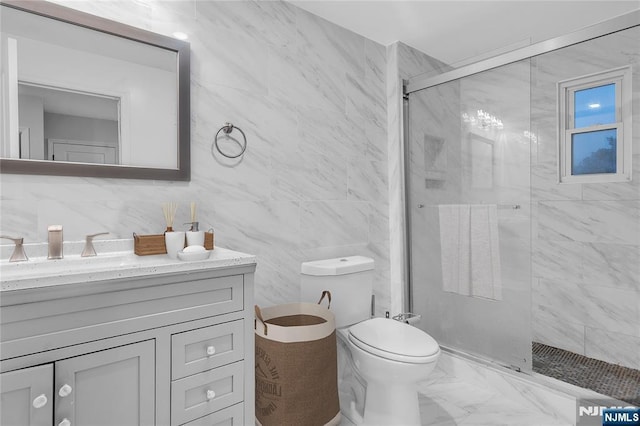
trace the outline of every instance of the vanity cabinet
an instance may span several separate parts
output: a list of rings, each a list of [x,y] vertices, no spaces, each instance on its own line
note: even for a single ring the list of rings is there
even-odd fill
[[[69,426],[76,425],[108,426],[119,425],[153,425],[155,416],[155,391],[154,387],[155,371],[155,340],[147,340],[142,342],[122,346],[81,356],[65,359],[55,363],[55,407],[54,424],[65,426],[63,422],[66,418]]]
[[[20,425],[49,426],[53,424],[53,364],[47,364],[40,366],[33,367],[0,374],[0,425]]]
[[[0,384],[2,388],[1,415],[1,424],[6,426],[33,425],[58,425],[65,426],[87,424],[98,426],[153,424],[155,415],[154,410],[155,345],[153,340],[146,341],[70,358],[40,366],[12,371],[0,375]]]
[[[54,425],[58,426],[93,425],[205,425],[254,423],[253,275],[255,264],[251,264],[184,272],[105,280],[22,290],[3,291],[0,300],[0,375],[2,425]]]

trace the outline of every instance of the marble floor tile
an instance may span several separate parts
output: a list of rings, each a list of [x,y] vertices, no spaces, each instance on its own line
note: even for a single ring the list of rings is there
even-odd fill
[[[437,367],[427,380],[419,384],[419,399],[422,422],[422,426],[484,426],[569,426],[569,423],[564,423],[540,411],[509,398],[491,387],[484,387],[460,375],[448,373],[441,368]],[[356,426],[347,419],[343,417],[340,426]]]
[[[423,384],[420,388],[422,426],[461,425],[526,425],[537,426],[562,424],[555,419],[528,406],[512,400],[493,389],[488,387],[481,387],[474,383],[470,383],[462,377],[456,377],[445,374],[434,382]],[[434,402],[430,404],[423,403],[423,397]]]

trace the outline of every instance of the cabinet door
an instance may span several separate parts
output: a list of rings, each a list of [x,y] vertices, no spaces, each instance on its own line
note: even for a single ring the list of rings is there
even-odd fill
[[[153,425],[155,420],[155,340],[149,340],[55,362],[55,389],[56,406],[55,425],[62,424],[69,426],[81,425],[106,426]]]
[[[44,365],[0,374],[0,424],[4,426],[51,426],[53,419],[53,401],[52,397],[53,387],[53,364]]]

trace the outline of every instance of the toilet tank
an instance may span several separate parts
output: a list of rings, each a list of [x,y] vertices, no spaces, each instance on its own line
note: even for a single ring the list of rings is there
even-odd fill
[[[324,290],[329,290],[332,296],[331,309],[335,316],[337,328],[351,325],[370,318],[371,314],[371,300],[373,292],[373,279],[374,259],[362,256],[350,256],[302,263],[301,272],[301,301],[306,302],[317,303]]]

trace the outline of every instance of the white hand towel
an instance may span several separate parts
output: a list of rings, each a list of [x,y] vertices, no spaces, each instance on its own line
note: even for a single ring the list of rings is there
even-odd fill
[[[469,238],[470,232],[469,228],[470,224],[470,205],[439,205],[441,259],[443,286],[443,291],[466,295],[470,295],[470,243]]]
[[[470,211],[470,269],[471,295],[496,300],[502,300],[502,291],[497,211],[497,205],[472,205]]]

